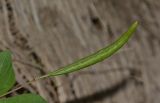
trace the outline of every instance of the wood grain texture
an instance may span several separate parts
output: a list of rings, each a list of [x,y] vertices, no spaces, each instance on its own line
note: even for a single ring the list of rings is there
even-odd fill
[[[159,74],[160,60],[160,22],[159,18],[160,18],[160,0],[83,0],[0,0],[0,50],[10,49],[13,53],[14,63],[17,76],[17,83],[22,85],[25,81],[30,80],[34,77],[45,74],[67,64],[87,55],[107,45],[118,37],[121,33],[125,31],[130,24],[135,20],[140,21],[140,27],[128,44],[117,54],[105,61],[80,72],[54,78],[50,78],[39,82],[34,83],[30,86],[26,86],[21,90],[16,93],[29,92],[33,92],[38,93],[51,103],[159,103],[160,93],[160,78]]]

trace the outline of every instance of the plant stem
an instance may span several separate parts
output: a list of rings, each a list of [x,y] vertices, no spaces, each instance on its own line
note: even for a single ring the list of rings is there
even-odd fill
[[[0,98],[1,98],[7,95],[15,92],[21,89],[26,85],[28,85],[39,80],[40,79],[36,79],[36,78],[32,80],[27,82],[22,85],[17,85],[16,88],[0,96]]]

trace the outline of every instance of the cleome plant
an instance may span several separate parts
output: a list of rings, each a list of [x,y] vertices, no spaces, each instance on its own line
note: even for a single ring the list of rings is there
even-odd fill
[[[25,83],[27,84],[31,84],[31,83],[45,78],[52,77],[60,75],[62,75],[77,71],[79,70],[95,64],[102,61],[117,52],[129,39],[136,30],[138,23],[136,20],[128,29],[128,30],[124,33],[115,41],[108,46],[92,54],[81,59],[76,61],[73,63],[61,68],[47,74],[43,76],[35,78],[32,80],[28,82]],[[16,79],[15,81],[15,76],[13,68],[12,63],[11,53],[9,51],[5,51],[0,53],[0,99],[0,103],[48,103],[42,97],[36,94],[30,93],[32,94],[24,94],[8,98],[5,98],[5,96],[9,94],[18,90],[24,86],[20,86],[10,91],[9,90],[14,86]]]

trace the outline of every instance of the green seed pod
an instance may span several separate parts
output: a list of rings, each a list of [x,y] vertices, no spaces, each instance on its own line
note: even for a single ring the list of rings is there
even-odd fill
[[[59,69],[55,71],[51,72],[46,75],[45,75],[41,77],[36,79],[41,79],[46,77],[55,76],[66,74],[82,69],[97,63],[100,62],[109,57],[118,51],[129,39],[135,31],[138,25],[138,22],[137,21],[133,23],[126,32],[121,35],[117,40],[106,47],[88,56],[76,61],[73,63]]]

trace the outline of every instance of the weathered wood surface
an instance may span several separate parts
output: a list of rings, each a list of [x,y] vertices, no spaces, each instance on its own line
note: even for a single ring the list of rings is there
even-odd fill
[[[51,103],[159,103],[160,99],[160,55],[160,12],[160,0],[0,0],[0,49],[3,50],[10,49],[13,53],[14,63],[17,76],[17,84],[23,84],[25,80],[30,80],[34,77],[47,73],[67,64],[72,62],[77,59],[85,56],[105,46],[117,38],[121,33],[125,31],[130,24],[135,20],[140,20],[140,27],[128,44],[117,54],[105,61],[82,71],[64,76],[48,79],[34,83],[30,86],[26,86],[17,93],[30,92],[28,91],[38,93]]]

